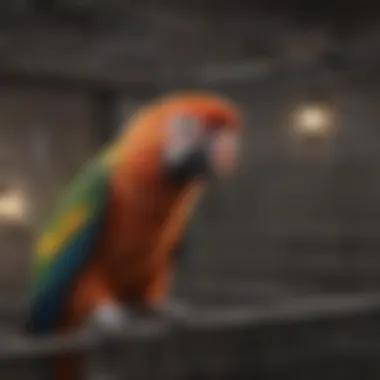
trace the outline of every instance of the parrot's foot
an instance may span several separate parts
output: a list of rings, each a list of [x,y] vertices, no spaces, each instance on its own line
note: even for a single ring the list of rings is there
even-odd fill
[[[170,323],[179,324],[184,324],[188,319],[193,309],[187,303],[172,299],[154,307],[151,311],[155,317],[161,318]]]
[[[111,342],[118,338],[130,325],[131,317],[127,310],[118,304],[108,303],[109,304],[104,304],[95,309],[93,313],[90,317],[88,321],[87,328],[92,332],[98,335],[103,341],[103,338],[105,342]]]

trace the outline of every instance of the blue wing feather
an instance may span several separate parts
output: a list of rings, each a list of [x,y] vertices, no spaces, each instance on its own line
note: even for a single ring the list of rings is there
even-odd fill
[[[58,327],[59,319],[62,312],[62,308],[65,303],[72,280],[85,265],[88,259],[88,255],[83,255],[83,252],[90,252],[95,242],[94,237],[98,236],[98,232],[101,226],[101,222],[102,218],[100,217],[92,223],[87,226],[76,238],[68,248],[63,255],[60,256],[51,269],[51,280],[48,286],[43,287],[33,298],[30,313],[30,318],[28,322],[28,332],[40,334],[49,333]]]

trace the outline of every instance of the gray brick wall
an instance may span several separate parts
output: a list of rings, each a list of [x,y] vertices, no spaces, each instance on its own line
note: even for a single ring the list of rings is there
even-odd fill
[[[238,292],[246,300],[256,300],[259,293],[276,298],[284,295],[331,291],[354,291],[379,288],[378,274],[380,267],[378,228],[380,220],[379,206],[380,166],[378,126],[379,114],[377,103],[379,93],[377,81],[362,83],[348,81],[343,87],[337,86],[333,91],[327,86],[325,99],[331,103],[338,115],[335,135],[324,141],[298,141],[289,134],[289,109],[310,98],[310,90],[318,79],[294,78],[288,76],[231,86],[223,88],[239,100],[247,114],[247,123],[243,140],[244,159],[241,171],[233,182],[211,190],[199,215],[201,227],[195,233],[197,237],[193,254],[193,277],[189,277],[200,298],[207,292],[201,284],[209,284],[213,296],[233,300]],[[215,207],[214,196],[218,196],[220,213],[213,218],[206,209]]]

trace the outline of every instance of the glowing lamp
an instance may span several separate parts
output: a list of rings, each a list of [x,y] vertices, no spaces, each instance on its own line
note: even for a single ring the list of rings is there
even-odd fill
[[[15,223],[25,223],[27,219],[27,208],[26,201],[23,195],[20,191],[14,190],[11,190],[0,193],[0,221]]]
[[[333,126],[333,118],[331,112],[327,107],[320,105],[307,105],[299,108],[293,113],[293,118],[292,123],[294,132],[307,136],[317,136],[329,134]]]

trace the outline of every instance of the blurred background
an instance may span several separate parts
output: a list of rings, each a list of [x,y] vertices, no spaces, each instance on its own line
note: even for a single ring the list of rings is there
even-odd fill
[[[380,107],[380,9],[374,0],[337,2],[320,0],[215,1],[211,0],[174,1],[78,0],[2,0],[0,4],[0,317],[4,326],[21,322],[27,302],[31,242],[43,216],[59,190],[85,161],[103,145],[137,107],[169,91],[180,89],[210,89],[232,97],[241,107],[246,117],[243,145],[243,163],[235,179],[226,185],[212,184],[191,227],[191,256],[178,273],[174,293],[203,306],[222,305],[232,308],[243,304],[259,310],[278,304],[295,304],[294,308],[317,303],[326,310],[338,306],[340,301],[356,303],[370,295],[375,310],[380,283]],[[345,322],[324,320],[322,327],[308,327],[303,320],[294,321],[292,330],[279,322],[264,331],[255,325],[250,334],[235,340],[235,347],[223,360],[215,358],[207,378],[216,375],[215,364],[234,356],[234,364],[218,373],[218,378],[276,378],[285,374],[294,379],[313,378],[376,379],[380,377],[377,312],[359,312],[360,317],[346,316]],[[296,339],[298,352],[291,357],[285,356],[294,349]],[[210,349],[204,366],[212,362]],[[201,378],[199,371],[195,377],[177,376],[172,378]],[[244,356],[245,364],[235,364]]]

